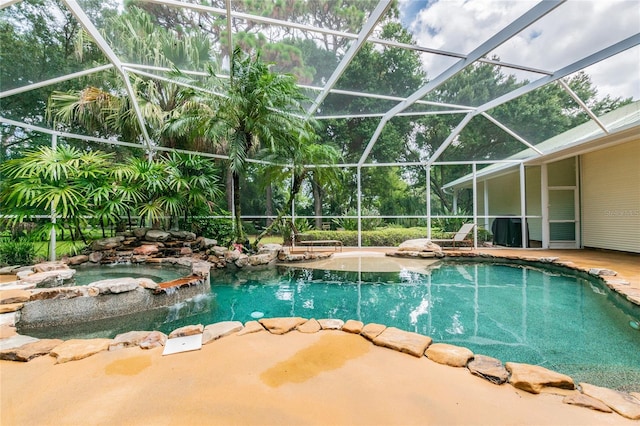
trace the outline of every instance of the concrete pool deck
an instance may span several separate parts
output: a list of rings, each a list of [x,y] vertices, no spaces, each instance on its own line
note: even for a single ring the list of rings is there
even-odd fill
[[[465,369],[440,365],[424,357],[416,357],[374,345],[359,335],[325,330],[311,335],[295,331],[282,335],[260,332],[240,336],[230,335],[204,346],[201,350],[162,357],[162,348],[147,350],[136,348],[102,352],[75,362],[56,364],[53,357],[43,356],[26,363],[0,361],[0,425],[124,424],[132,425],[199,424],[492,424],[580,425],[639,424],[614,413],[603,413],[562,403],[563,396],[551,394],[534,395],[509,385],[497,386],[470,374]],[[484,249],[477,252],[508,257],[558,257],[583,269],[604,268],[616,271],[619,278],[627,280],[630,291],[640,290],[640,256],[617,253],[576,250],[532,250]],[[387,249],[363,249],[378,254],[361,256],[353,249],[345,249],[344,255],[334,256],[334,261],[354,265],[370,257],[378,268],[390,268],[398,259],[380,257]],[[402,267],[419,268],[429,261],[415,260]],[[0,338],[11,332],[5,328]]]

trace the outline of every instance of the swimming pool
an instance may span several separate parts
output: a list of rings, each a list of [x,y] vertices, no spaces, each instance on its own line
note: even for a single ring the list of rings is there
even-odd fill
[[[570,375],[576,380],[627,390],[640,390],[640,332],[630,325],[640,317],[637,307],[627,306],[599,284],[583,277],[556,273],[531,267],[481,263],[444,263],[438,267],[420,272],[405,270],[398,273],[378,272],[351,272],[286,268],[274,268],[259,270],[218,271],[211,276],[211,293],[168,308],[129,317],[58,330],[36,331],[51,337],[112,337],[123,331],[157,329],[167,333],[183,325],[235,320],[244,322],[259,317],[299,316],[306,318],[324,318],[355,319],[367,323],[379,323],[430,336],[437,342],[444,342],[467,347],[476,353],[493,356],[502,360],[540,365]]]

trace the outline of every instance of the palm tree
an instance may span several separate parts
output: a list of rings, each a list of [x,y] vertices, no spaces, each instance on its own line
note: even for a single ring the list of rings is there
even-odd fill
[[[59,221],[47,225],[47,235],[52,226],[58,230],[66,224],[72,236],[77,235],[86,243],[82,229],[87,222],[87,218],[104,199],[108,196],[100,182],[104,182],[111,166],[112,155],[97,151],[82,151],[73,147],[59,146],[57,148],[43,147],[25,152],[23,157],[10,160],[0,165],[0,171],[3,175],[3,185],[0,194],[1,205],[9,214],[13,215],[12,222],[18,223],[39,214],[47,215],[53,212]]]
[[[171,135],[182,135],[187,134],[209,141],[212,145],[221,147],[229,158],[229,169],[232,175],[233,189],[233,207],[235,214],[235,239],[239,242],[246,241],[241,218],[241,177],[246,171],[245,166],[248,158],[255,155],[261,147],[275,152],[277,146],[294,143],[307,128],[301,103],[304,98],[296,84],[293,76],[274,73],[270,71],[269,66],[260,60],[259,55],[251,56],[236,48],[232,55],[229,79],[218,78],[211,70],[209,77],[203,86],[204,91],[193,91],[179,113],[168,124],[166,130]],[[199,82],[191,81],[194,85]]]

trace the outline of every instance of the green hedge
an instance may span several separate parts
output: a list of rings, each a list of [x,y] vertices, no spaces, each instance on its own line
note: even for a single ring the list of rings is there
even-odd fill
[[[367,247],[394,247],[407,240],[422,238],[426,238],[426,228],[422,227],[407,228],[391,227],[386,227],[374,230],[366,231],[362,231],[362,246]],[[338,231],[334,230],[322,231],[324,230],[309,230],[299,235],[299,241],[312,240],[341,240],[344,246],[358,246],[357,231],[347,230]],[[491,241],[491,234],[483,229],[478,229],[478,242]],[[451,238],[450,233],[443,233],[435,230],[432,234],[432,238],[437,239]]]

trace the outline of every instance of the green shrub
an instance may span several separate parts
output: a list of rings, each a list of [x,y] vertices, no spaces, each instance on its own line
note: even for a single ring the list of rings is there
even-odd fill
[[[0,242],[0,265],[4,266],[13,265],[28,265],[32,264],[36,254],[36,248],[34,242],[27,238],[19,238],[19,239]]]
[[[214,218],[202,216],[188,218],[186,221],[182,220],[181,228],[195,233],[196,235],[216,239],[219,245],[228,246],[231,242],[233,238],[233,220],[225,217],[221,218]],[[229,214],[226,212],[220,212],[219,215],[224,215]]]

